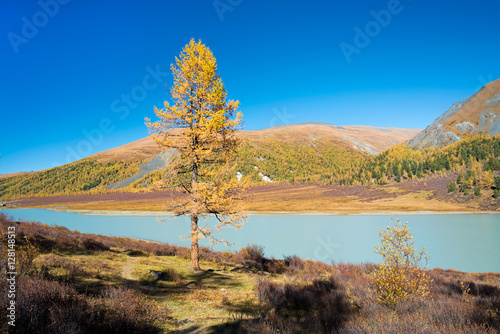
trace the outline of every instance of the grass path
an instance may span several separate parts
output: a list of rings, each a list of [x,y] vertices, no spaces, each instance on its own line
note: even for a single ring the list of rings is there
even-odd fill
[[[165,332],[182,333],[205,333],[212,332],[211,326],[220,326],[237,318],[243,318],[251,316],[256,310],[257,306],[253,291],[255,276],[244,273],[231,273],[232,265],[219,265],[202,261],[203,267],[209,270],[198,272],[192,271],[188,260],[179,257],[131,255],[129,251],[117,249],[119,253],[116,258],[120,262],[117,267],[120,281],[125,285],[149,296],[161,305],[169,309],[170,320],[165,325]],[[169,269],[175,271],[180,277],[179,282],[161,280],[155,281],[152,277],[148,280],[150,270],[162,271]]]
[[[138,258],[127,256],[127,258],[126,263],[122,266],[121,270],[121,274],[122,278],[123,278],[130,281],[134,281],[136,279],[132,276],[132,272],[138,260]]]

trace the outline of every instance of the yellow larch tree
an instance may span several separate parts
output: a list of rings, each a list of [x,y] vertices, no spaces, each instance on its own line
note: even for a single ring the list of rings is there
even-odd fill
[[[155,108],[155,113],[158,118],[154,123],[146,117],[146,124],[153,139],[163,148],[176,150],[180,153],[171,166],[172,175],[178,187],[188,195],[187,200],[170,209],[177,215],[187,215],[191,217],[191,261],[193,270],[200,270],[198,239],[207,237],[213,244],[222,241],[214,238],[212,227],[199,227],[199,220],[213,214],[218,221],[217,229],[228,226],[241,227],[245,218],[236,202],[241,197],[243,186],[236,178],[236,171],[231,170],[240,142],[236,135],[241,124],[242,114],[238,111],[239,101],[227,100],[226,88],[217,72],[216,60],[210,49],[200,41],[191,39],[170,67],[175,81],[170,91],[172,103],[165,101],[162,109]]]

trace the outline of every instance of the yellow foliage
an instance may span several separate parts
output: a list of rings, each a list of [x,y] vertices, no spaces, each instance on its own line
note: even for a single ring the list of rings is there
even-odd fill
[[[240,102],[227,99],[225,87],[217,71],[216,60],[210,49],[200,41],[196,43],[193,38],[183,49],[175,64],[171,65],[175,85],[169,91],[174,104],[165,101],[163,110],[155,107],[155,113],[159,120],[153,122],[146,118],[146,124],[154,140],[162,147],[176,149],[179,153],[179,157],[175,159],[165,183],[171,186],[173,178],[178,186],[188,194],[189,200],[171,209],[177,214],[191,216],[191,255],[193,269],[199,269],[199,261],[198,238],[207,238],[214,242],[220,241],[213,237],[211,228],[198,228],[198,218],[212,213],[220,222],[217,228],[228,226],[242,227],[243,217],[236,202],[244,184],[237,182],[233,163],[235,160],[240,142],[236,136],[243,115],[237,111]],[[214,169],[213,165],[221,167]]]
[[[416,297],[426,297],[429,293],[429,289],[431,281],[421,266],[423,259],[427,262],[430,257],[426,255],[424,247],[418,252],[413,246],[413,235],[409,230],[407,222],[403,225],[398,218],[394,227],[387,227],[387,229],[379,231],[380,239],[382,244],[379,246],[375,246],[375,252],[383,256],[383,262],[375,273],[375,277],[374,281],[378,296],[379,301],[388,306],[393,306],[401,301]]]

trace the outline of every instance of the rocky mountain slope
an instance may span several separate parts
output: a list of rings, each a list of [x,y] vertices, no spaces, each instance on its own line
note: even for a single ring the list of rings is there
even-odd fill
[[[407,142],[407,146],[417,149],[423,149],[433,147],[439,148],[456,142],[460,140],[467,134],[473,135],[480,133],[495,135],[500,133],[500,78],[484,86],[477,92],[465,100],[456,103],[424,130]]]

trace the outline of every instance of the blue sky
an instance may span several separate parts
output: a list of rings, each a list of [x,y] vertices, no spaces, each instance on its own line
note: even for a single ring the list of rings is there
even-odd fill
[[[2,102],[0,142],[0,173],[46,169],[148,136],[143,117],[153,117],[153,105],[161,106],[168,97],[166,87],[173,83],[169,66],[190,38],[202,39],[213,51],[230,98],[240,100],[246,131],[286,123],[319,121],[342,125],[366,125],[411,128],[424,128],[454,103],[469,96],[486,83],[499,78],[500,36],[498,32],[499,1],[441,1],[419,0],[350,1],[172,0],[112,1],[50,0],[30,1],[20,0],[1,3],[0,98]]]

